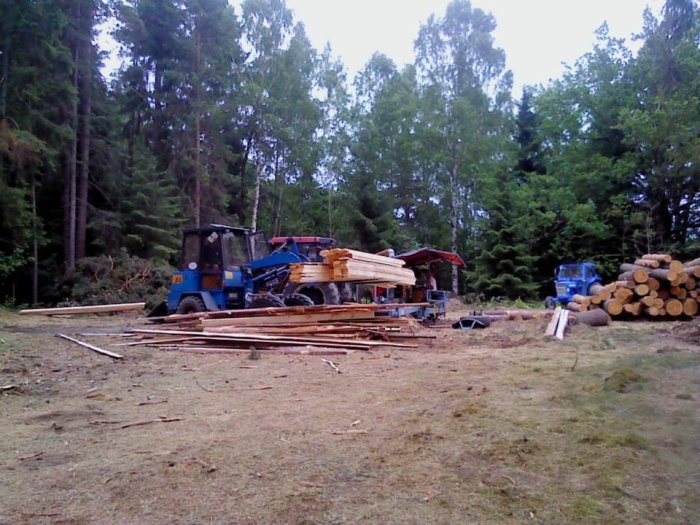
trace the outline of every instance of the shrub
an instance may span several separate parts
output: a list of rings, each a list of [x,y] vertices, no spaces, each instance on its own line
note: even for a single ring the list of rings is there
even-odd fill
[[[85,258],[77,262],[75,270],[66,273],[60,284],[61,295],[69,298],[62,305],[76,304],[89,305],[146,301],[151,308],[163,300],[168,293],[173,269],[164,263],[138,258],[123,251],[115,256],[107,255]]]

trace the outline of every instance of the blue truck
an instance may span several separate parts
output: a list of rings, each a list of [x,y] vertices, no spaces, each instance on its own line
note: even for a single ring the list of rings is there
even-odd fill
[[[585,262],[581,263],[569,263],[560,265],[555,272],[556,279],[555,283],[556,297],[549,296],[545,300],[545,307],[552,310],[558,304],[566,305],[567,303],[571,302],[575,294],[584,295],[590,295],[591,286],[601,283],[602,279],[598,273],[595,264],[590,262]]]

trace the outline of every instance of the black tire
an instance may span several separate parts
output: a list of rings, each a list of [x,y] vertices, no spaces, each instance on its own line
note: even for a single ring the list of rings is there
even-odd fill
[[[282,299],[275,295],[266,295],[255,298],[248,306],[248,308],[269,308],[273,307],[278,308],[284,307],[285,305]]]
[[[285,297],[284,302],[285,306],[289,307],[298,306],[314,306],[313,301],[307,296],[303,294],[296,294],[296,293]]]
[[[187,296],[180,301],[177,308],[176,313],[183,315],[193,313],[202,312],[206,311],[206,307],[204,303],[200,297],[194,296]]]
[[[554,297],[548,296],[545,300],[544,304],[546,309],[551,310],[555,309],[556,305],[556,301]]]
[[[314,305],[341,305],[339,289],[335,283],[317,283],[307,283],[301,284],[291,283],[287,284],[284,291],[286,296],[294,294],[302,294],[310,298]]]

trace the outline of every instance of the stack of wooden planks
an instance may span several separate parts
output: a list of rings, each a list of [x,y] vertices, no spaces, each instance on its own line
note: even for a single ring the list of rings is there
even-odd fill
[[[253,346],[258,352],[273,352],[290,354],[331,355],[343,354],[380,347],[415,348],[415,344],[406,343],[407,339],[422,339],[431,336],[421,336],[401,331],[412,326],[414,321],[381,314],[383,310],[398,308],[406,305],[357,305],[249,309],[202,313],[186,315],[174,315],[159,319],[169,329],[136,329],[131,332],[141,338],[125,345],[141,344],[157,346],[162,349],[201,353],[248,354]]]
[[[405,262],[402,260],[349,249],[322,250],[321,254],[324,258],[324,263],[303,263],[293,264],[291,270],[290,281],[296,283],[325,282],[344,282],[367,283],[381,285],[386,287],[398,285],[415,285],[416,279],[414,272],[410,269],[403,268]]]
[[[645,316],[655,318],[667,317],[671,318],[697,316],[700,309],[700,258],[684,263],[676,259],[670,254],[647,254],[631,263],[622,264],[620,268],[621,273],[617,281],[606,285],[594,285],[591,289],[592,296],[574,296],[572,302],[567,305],[568,309],[579,312],[598,308],[602,308],[613,317],[624,316],[634,317]]]

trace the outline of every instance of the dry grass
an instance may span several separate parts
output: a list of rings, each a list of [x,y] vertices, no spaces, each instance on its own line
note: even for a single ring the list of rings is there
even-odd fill
[[[318,358],[291,356],[205,356],[169,353],[142,347],[119,347],[128,359],[117,363],[52,336],[56,332],[115,332],[139,320],[124,317],[63,320],[22,318],[0,313],[0,385],[15,384],[19,387],[0,396],[3,431],[0,452],[3,483],[0,489],[0,523],[96,523],[241,524],[466,523],[501,524],[656,523],[687,524],[700,522],[699,412],[700,354],[694,341],[673,334],[694,334],[691,325],[621,324],[597,329],[578,327],[562,342],[543,340],[544,321],[499,322],[482,331],[438,330],[438,339],[419,351],[377,351],[333,358],[343,372],[338,375]],[[163,417],[182,419],[126,428],[122,425]],[[106,348],[116,337],[83,337]],[[626,381],[623,388],[606,388],[618,375]]]

